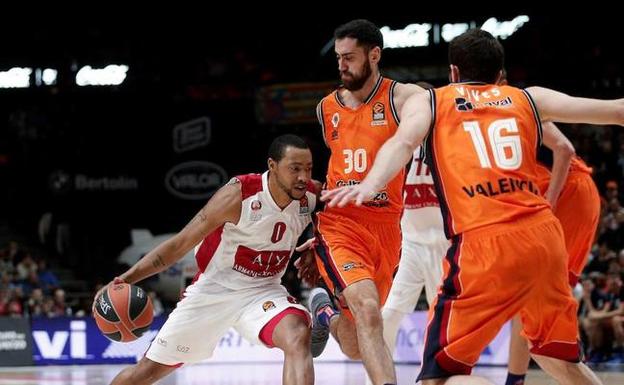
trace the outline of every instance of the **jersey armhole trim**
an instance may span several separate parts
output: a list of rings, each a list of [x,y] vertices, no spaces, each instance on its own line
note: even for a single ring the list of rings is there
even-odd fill
[[[398,112],[394,103],[394,94],[395,88],[398,83],[399,82],[393,81],[390,87],[389,96],[389,100],[391,112],[394,119],[397,125],[401,123],[399,117]]]
[[[527,91],[523,89],[522,91],[527,98],[530,105],[536,122],[538,138],[536,149],[540,149],[539,148],[542,144],[543,133],[542,129],[541,120],[539,116],[539,113],[533,99]]]
[[[433,134],[433,130],[435,126],[436,118],[436,98],[434,89],[428,89],[427,91],[430,95],[431,119],[431,123],[427,135],[424,139],[422,144],[420,148],[420,157],[424,162],[428,161],[427,156],[429,152],[427,148],[430,144],[430,138]]]
[[[317,118],[321,127],[323,140],[326,146],[329,147],[327,142],[326,135],[326,129],[324,121],[323,106],[324,99],[322,99],[318,104],[316,108],[316,110]]]

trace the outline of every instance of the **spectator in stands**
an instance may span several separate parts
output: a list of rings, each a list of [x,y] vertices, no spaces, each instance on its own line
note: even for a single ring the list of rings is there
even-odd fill
[[[607,273],[609,267],[610,261],[616,257],[615,252],[609,249],[607,242],[604,238],[601,238],[599,245],[596,249],[592,251],[592,255],[590,257],[590,261],[585,268],[585,272],[591,273],[594,272],[599,272],[605,274]]]
[[[74,316],[77,317],[83,317],[87,316],[91,313],[92,305],[92,296],[90,297],[84,297],[80,299],[78,304],[75,308]]]
[[[23,290],[25,294],[25,295],[29,296],[33,289],[41,287],[39,277],[36,271],[31,270],[28,275],[27,279],[19,281],[19,285]]]
[[[0,272],[0,290],[7,290],[12,291],[16,286],[12,279],[12,276],[10,272],[4,271],[5,272]]]
[[[46,315],[44,311],[44,297],[43,292],[41,288],[36,288],[32,290],[32,291],[28,300],[28,311],[31,318],[42,317]]]
[[[60,287],[59,280],[53,272],[47,268],[47,263],[45,259],[38,259],[38,266],[37,271],[39,283],[45,294],[51,294],[55,289]]]
[[[612,200],[613,199],[619,199],[619,194],[618,183],[614,180],[610,180],[606,183],[605,198],[607,202],[608,202]]]
[[[67,306],[65,298],[65,290],[58,288],[54,292],[53,299],[54,305],[52,311],[55,316],[72,316],[72,311],[71,307]]]
[[[27,297],[24,292],[22,286],[18,285],[13,289],[12,297],[13,301],[17,302],[20,306],[19,307],[22,315],[23,315],[26,308],[27,301]]]
[[[44,297],[42,308],[42,311],[45,316],[49,318],[53,318],[58,316],[60,315],[56,314],[54,310],[55,304],[54,300],[50,297]]]
[[[624,270],[621,270],[619,275],[620,281],[619,306],[618,311],[614,313],[612,320],[612,327],[614,339],[614,346],[612,358],[610,362],[620,364],[624,363],[624,286],[623,282],[624,274]]]
[[[589,362],[605,362],[609,357],[614,347],[610,336],[614,335],[614,323],[620,320],[616,316],[624,315],[624,305],[622,305],[622,281],[619,274],[609,274],[604,282],[604,274],[600,277],[598,285],[589,293],[585,290],[583,299],[584,305],[589,311],[583,321],[583,328],[588,337],[590,353],[589,354]],[[613,358],[617,360],[620,352],[613,350],[614,356]]]
[[[6,252],[9,259],[15,262],[17,258],[18,258],[21,251],[19,244],[15,241],[10,241],[7,248]]]
[[[624,223],[624,209],[621,205],[618,198],[612,198],[608,203],[607,212],[602,221],[602,235],[611,249],[620,249],[624,244],[622,223]]]
[[[620,273],[624,273],[624,249],[622,249],[619,254],[618,257],[618,265],[620,269]]]
[[[14,298],[9,301],[8,306],[8,316],[16,318],[21,318],[23,315],[23,307],[21,302],[18,298]]]
[[[31,272],[37,272],[37,266],[32,257],[30,253],[25,253],[23,259],[16,265],[17,275],[16,280],[27,280]]]
[[[10,301],[12,290],[10,289],[0,288],[0,316],[4,316],[8,315],[9,311],[9,307],[8,305]]]
[[[0,250],[0,274],[1,274],[5,272],[12,274],[14,272],[15,268],[13,261],[9,254],[8,250]]]

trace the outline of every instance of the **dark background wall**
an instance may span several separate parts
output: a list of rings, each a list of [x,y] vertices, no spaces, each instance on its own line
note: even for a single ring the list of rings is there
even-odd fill
[[[315,177],[322,180],[326,158],[318,126],[310,117],[320,96],[336,84],[337,72],[333,51],[320,55],[338,24],[356,17],[365,17],[380,25],[398,29],[415,22],[447,23],[474,22],[479,26],[491,16],[510,21],[518,12],[424,14],[407,9],[390,12],[343,11],[318,15],[300,10],[297,17],[212,15],[180,25],[147,20],[137,23],[111,20],[78,25],[59,23],[0,28],[4,37],[0,71],[16,66],[59,69],[57,85],[21,89],[0,89],[0,218],[10,232],[35,235],[43,213],[52,213],[54,224],[65,223],[71,230],[71,241],[62,259],[83,271],[86,276],[97,276],[129,241],[129,228],[148,227],[154,234],[177,231],[204,203],[206,199],[182,199],[165,188],[165,178],[172,168],[189,161],[207,161],[221,166],[229,176],[265,170],[267,145],[277,134],[293,132],[304,136],[312,145],[316,156]],[[507,51],[507,67],[510,83],[522,86],[538,84],[581,95],[608,98],[624,95],[622,83],[623,61],[619,21],[607,15],[546,16],[529,14],[531,20],[503,43]],[[386,74],[403,81],[426,80],[439,87],[447,82],[446,42],[428,47],[385,50],[381,66]],[[617,162],[620,134],[609,129],[603,134],[578,126],[568,128],[580,154],[597,168],[597,181],[623,178]],[[86,64],[98,68],[111,64],[126,64],[130,67],[126,81],[117,87],[77,87],[73,81],[77,70]],[[174,151],[174,126],[203,117],[210,119],[211,142],[186,152]],[[301,119],[288,119],[283,108],[290,97],[311,112]],[[292,83],[311,83],[305,95],[279,88],[268,97],[264,87]],[[88,189],[71,186],[78,174],[95,180]],[[601,141],[611,142],[612,154],[597,148]],[[213,182],[219,179],[214,170],[209,170]],[[123,188],[109,187],[121,181]]]

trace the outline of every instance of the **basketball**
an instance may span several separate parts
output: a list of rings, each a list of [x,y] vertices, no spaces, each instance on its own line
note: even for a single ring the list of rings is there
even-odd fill
[[[114,341],[123,342],[130,342],[135,340],[148,330],[153,320],[153,306],[149,297],[145,291],[137,286],[124,283],[109,285],[100,295],[96,300],[94,316],[97,325],[101,332],[108,338]]]

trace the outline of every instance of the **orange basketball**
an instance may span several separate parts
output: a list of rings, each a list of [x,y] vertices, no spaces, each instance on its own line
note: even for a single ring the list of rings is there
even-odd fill
[[[94,316],[97,325],[101,332],[108,338],[114,341],[125,342],[130,342],[135,340],[148,330],[153,320],[153,306],[151,300],[145,291],[137,286],[125,283],[109,285],[96,300]]]

